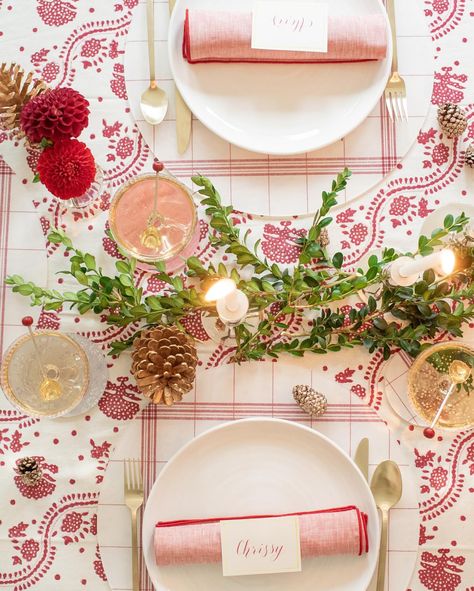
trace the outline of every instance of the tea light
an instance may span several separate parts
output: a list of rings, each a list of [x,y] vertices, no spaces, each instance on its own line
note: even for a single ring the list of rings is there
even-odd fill
[[[249,301],[247,297],[242,291],[238,289],[234,281],[228,278],[223,278],[212,285],[205,295],[205,300],[209,302],[215,301],[218,314],[221,321],[226,324],[237,325],[246,317],[249,307]]]
[[[449,249],[444,249],[440,251],[424,257],[418,257],[414,258],[406,257],[400,257],[393,262],[390,267],[390,281],[393,285],[404,286],[404,287],[413,285],[427,269],[433,269],[438,275],[443,276],[449,275],[453,272],[455,265],[455,256],[453,251]]]

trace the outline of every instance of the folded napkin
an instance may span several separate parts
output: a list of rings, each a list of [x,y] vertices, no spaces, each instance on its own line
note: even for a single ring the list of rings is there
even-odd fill
[[[267,62],[280,63],[345,62],[385,59],[387,50],[387,30],[385,18],[379,14],[359,16],[330,16],[328,26],[328,53],[251,49],[252,13],[246,13],[187,9],[184,26],[183,49],[183,56],[190,63],[215,62]]]
[[[368,551],[367,515],[354,506],[337,508],[300,513],[280,515],[262,515],[162,522],[156,523],[154,542],[156,563],[160,566],[175,565],[190,563],[215,563],[221,561],[220,521],[240,519],[266,518],[293,515],[299,515],[301,558],[342,554],[361,555]]]

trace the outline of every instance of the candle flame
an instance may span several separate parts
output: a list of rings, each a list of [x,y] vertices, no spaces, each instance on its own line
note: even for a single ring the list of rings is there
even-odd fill
[[[236,290],[236,284],[232,279],[228,278],[224,278],[219,280],[210,287],[205,296],[205,301],[210,302],[219,300],[229,295]]]
[[[456,258],[454,252],[450,249],[444,249],[441,253],[440,267],[443,275],[448,275],[452,273],[455,267]]]

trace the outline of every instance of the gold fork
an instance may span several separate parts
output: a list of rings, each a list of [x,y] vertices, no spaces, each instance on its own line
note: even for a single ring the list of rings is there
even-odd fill
[[[124,491],[125,503],[128,507],[131,513],[132,529],[132,571],[133,591],[140,591],[138,565],[138,547],[137,524],[137,515],[138,509],[142,506],[144,498],[143,483],[139,460],[131,460],[129,459],[124,461]]]
[[[391,76],[385,88],[385,99],[390,118],[397,121],[403,120],[408,121],[407,96],[405,83],[403,79],[399,74],[398,69],[397,35],[396,32],[396,22],[394,0],[387,0],[386,4],[392,33],[392,42],[393,48],[392,61]]]

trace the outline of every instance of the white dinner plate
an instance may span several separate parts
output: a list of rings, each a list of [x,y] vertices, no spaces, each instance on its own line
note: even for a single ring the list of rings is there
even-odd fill
[[[301,153],[321,148],[341,139],[358,126],[373,109],[383,92],[390,71],[392,47],[388,18],[380,0],[331,0],[331,14],[383,14],[387,20],[388,53],[385,60],[371,62],[323,64],[187,64],[182,55],[183,22],[186,8],[206,8],[218,10],[251,11],[253,0],[241,0],[230,7],[228,0],[177,0],[170,23],[168,39],[169,58],[173,77],[184,99],[197,118],[218,136],[242,148],[256,152],[280,155]]]
[[[157,591],[239,591],[260,589],[268,591],[366,591],[376,564],[378,548],[378,516],[371,492],[363,476],[346,454],[326,437],[307,427],[283,420],[255,418],[228,423],[203,433],[180,450],[163,469],[150,492],[143,516],[143,549],[148,572]],[[176,567],[158,567],[154,560],[153,538],[156,521],[164,520],[207,518],[221,515],[280,514],[343,506],[355,504],[368,514],[369,553],[361,556],[334,556],[303,560],[303,572],[273,575],[222,577],[222,565],[188,565]]]

